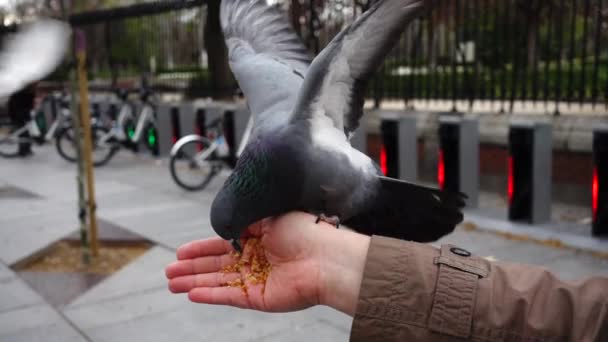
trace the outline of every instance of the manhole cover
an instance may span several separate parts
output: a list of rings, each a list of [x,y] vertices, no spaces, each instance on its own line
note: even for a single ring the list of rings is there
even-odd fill
[[[0,199],[29,198],[40,198],[40,196],[31,192],[14,186],[6,185],[0,185]]]

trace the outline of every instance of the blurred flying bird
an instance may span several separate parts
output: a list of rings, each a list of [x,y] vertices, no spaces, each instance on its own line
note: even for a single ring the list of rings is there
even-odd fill
[[[464,194],[445,192],[385,177],[371,159],[351,146],[350,140],[362,116],[366,85],[408,24],[430,9],[435,1],[419,0],[380,0],[352,24],[337,35],[325,49],[311,62],[310,55],[281,12],[262,0],[243,1],[223,0],[221,7],[221,22],[229,52],[230,66],[245,95],[255,121],[253,133],[233,172],[217,195],[212,205],[210,218],[214,230],[224,239],[231,240],[236,249],[240,249],[239,238],[247,227],[258,220],[296,210],[306,211],[337,225],[341,223],[361,233],[381,235],[422,242],[433,241],[451,232],[462,219],[461,209],[464,205]]]
[[[6,40],[0,52],[0,97],[6,97],[22,89],[31,83],[43,79],[54,71],[61,62],[67,50],[71,31],[69,25],[53,19],[43,19],[26,25],[18,32]]]

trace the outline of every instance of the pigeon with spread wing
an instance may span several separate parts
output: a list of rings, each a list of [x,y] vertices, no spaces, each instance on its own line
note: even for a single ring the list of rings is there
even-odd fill
[[[210,215],[212,227],[224,239],[232,240],[235,248],[239,249],[239,238],[247,227],[258,220],[296,210],[307,211],[326,221],[347,226],[361,233],[381,235],[422,242],[433,241],[451,232],[463,220],[464,195],[429,188],[383,176],[378,167],[369,157],[351,146],[350,139],[362,116],[366,85],[409,23],[432,8],[434,1],[422,0],[383,0],[376,3],[352,24],[338,34],[312,62],[310,55],[281,12],[263,0],[222,0],[221,21],[228,49],[231,68],[246,97],[255,122],[251,137],[234,170],[214,200]]]

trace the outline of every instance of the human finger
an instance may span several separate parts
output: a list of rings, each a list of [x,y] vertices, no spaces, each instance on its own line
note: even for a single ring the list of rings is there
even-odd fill
[[[190,242],[185,244],[178,248],[177,252],[177,256],[178,260],[190,259],[200,257],[215,255],[220,255],[225,254],[233,250],[231,243],[227,241],[220,238],[209,238],[211,239],[199,240]]]
[[[181,260],[174,262],[166,267],[165,272],[167,278],[169,279],[181,276],[197,274],[217,272],[227,267],[236,263],[237,259],[231,254],[223,254],[225,255],[200,257],[198,258]]]
[[[169,288],[172,293],[183,293],[199,287],[219,287],[224,286],[240,278],[242,276],[238,273],[225,273],[217,272],[213,273],[190,275],[174,278],[169,280]]]
[[[198,287],[188,291],[188,297],[192,302],[216,305],[227,305],[240,308],[252,308],[246,293],[241,288],[235,287]]]

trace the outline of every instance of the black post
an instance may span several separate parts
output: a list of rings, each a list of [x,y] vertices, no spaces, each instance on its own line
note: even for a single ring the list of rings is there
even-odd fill
[[[568,83],[567,96],[568,107],[573,100],[574,94],[574,71],[575,49],[576,21],[577,0],[571,0],[573,7],[571,11],[570,36],[569,57]]]
[[[594,162],[592,188],[592,234],[595,236],[608,236],[608,126],[595,129],[593,137],[593,160]]]
[[[602,25],[602,0],[598,0],[597,6],[597,10],[595,22],[594,49],[594,63],[592,75],[592,100],[594,108],[597,103],[599,92],[598,78],[599,70],[600,45]],[[608,103],[608,95],[606,99]]]
[[[585,0],[584,8],[584,12],[583,37],[581,47],[582,50],[581,53],[582,66],[580,78],[579,97],[579,102],[581,106],[586,98],[587,90],[586,76],[587,66],[587,50],[588,36],[589,32],[588,28],[590,12],[590,0]]]

